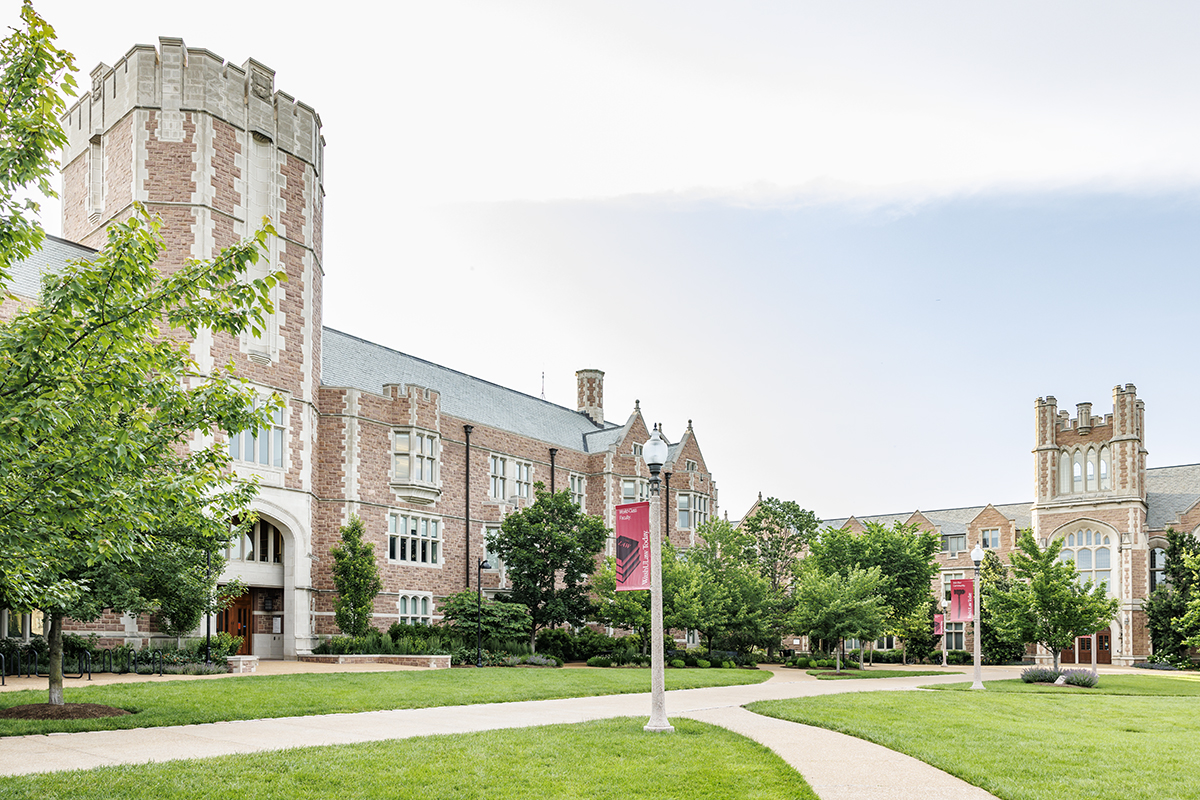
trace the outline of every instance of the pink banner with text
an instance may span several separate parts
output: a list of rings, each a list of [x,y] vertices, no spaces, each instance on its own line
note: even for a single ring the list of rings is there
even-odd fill
[[[648,502],[642,502],[616,506],[616,589],[619,591],[651,589],[650,571],[650,515]]]
[[[941,636],[945,633],[944,624],[944,614],[934,614],[934,627],[933,636]]]
[[[974,620],[975,606],[974,580],[970,578],[951,580],[951,589],[950,622],[965,622]]]

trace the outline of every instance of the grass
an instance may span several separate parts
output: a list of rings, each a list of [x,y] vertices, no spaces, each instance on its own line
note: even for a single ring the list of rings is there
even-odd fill
[[[136,712],[132,715],[85,720],[39,721],[0,719],[0,736],[153,727],[235,720],[590,696],[650,691],[650,670],[617,669],[460,669],[452,670],[250,676],[206,680],[164,681],[148,678],[144,682],[75,688],[67,685],[65,702],[105,704]],[[760,683],[771,676],[766,670],[668,670],[665,676],[667,690]],[[0,693],[0,708],[47,701],[45,690]]]
[[[1068,686],[1063,687],[1040,683],[1025,683],[1019,680],[989,681],[985,683],[986,690],[1007,693],[1028,693],[1113,695],[1195,697],[1200,696],[1200,675],[1193,674],[1174,676],[1146,675],[1102,675],[1098,686],[1090,689]],[[926,688],[942,691],[968,691],[972,684],[966,682],[931,686]]]
[[[921,670],[890,670],[878,671],[874,670],[864,671],[855,670],[851,671],[835,672],[820,670],[808,670],[807,674],[814,676],[821,680],[869,679],[903,677],[914,677],[949,674],[941,671]]]
[[[646,720],[621,718],[577,724],[427,737],[362,744],[312,748],[8,778],[0,778],[0,795],[8,800],[103,800],[150,797],[156,800],[189,800],[204,796],[251,797],[261,800],[314,800],[335,797],[372,798],[437,798],[441,800],[490,800],[494,798],[582,798],[588,800],[649,800],[656,798],[779,800],[817,800],[803,778],[768,748],[719,727],[685,719],[674,719],[675,734],[648,734],[641,729]]]
[[[1200,711],[1194,680],[1135,676],[1102,676],[1100,685],[1113,684],[1108,694],[1097,690],[1005,691],[1020,681],[987,683],[988,691],[971,693],[969,698],[955,691],[872,692],[754,703],[747,707],[755,712],[844,732],[913,756],[1007,800],[1057,800],[1061,798],[1087,798],[1091,800],[1179,800],[1200,798],[1200,782],[1194,780],[1200,737]]]

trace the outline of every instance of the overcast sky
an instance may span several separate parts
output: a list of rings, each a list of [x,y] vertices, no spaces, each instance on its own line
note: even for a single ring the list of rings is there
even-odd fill
[[[276,70],[276,86],[318,110],[326,139],[325,325],[533,394],[573,408],[577,368],[603,368],[607,418],[622,423],[638,400],[674,441],[691,419],[729,517],[738,518],[758,493],[793,499],[825,518],[1032,500],[1033,399],[1053,393],[1063,409],[1085,401],[1107,414],[1113,385],[1133,382],[1146,402],[1150,466],[1200,462],[1196,352],[1200,238],[1200,4],[1180,2],[776,2],[422,2],[152,3],[118,13],[110,3],[37,1],[85,75],[99,62],[113,64],[134,44],[174,35],[239,65],[251,56]],[[2,0],[10,25],[20,3]]]

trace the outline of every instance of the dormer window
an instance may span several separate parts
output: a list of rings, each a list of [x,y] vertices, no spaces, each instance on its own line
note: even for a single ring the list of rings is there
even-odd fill
[[[696,461],[692,460],[686,460],[685,465],[685,470],[689,472],[693,472],[697,471],[698,465]]]

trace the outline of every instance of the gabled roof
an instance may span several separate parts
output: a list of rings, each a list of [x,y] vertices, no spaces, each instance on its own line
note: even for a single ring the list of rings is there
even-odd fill
[[[969,507],[935,510],[921,510],[922,514],[939,529],[941,535],[965,534],[969,523],[975,519],[987,506],[983,505]],[[1019,503],[993,506],[1005,517],[1015,521],[1018,529],[1032,527],[1031,503]],[[889,527],[898,522],[906,522],[912,517],[913,512],[856,517],[862,523],[877,522]],[[849,518],[824,520],[821,525],[827,525],[837,528],[843,527]]]
[[[1146,470],[1146,485],[1148,509],[1147,516],[1147,527],[1152,530],[1161,530],[1168,526],[1200,500],[1200,464],[1194,464],[1150,469]]]
[[[602,451],[623,436],[625,427],[608,423],[601,429],[582,413],[329,328],[324,328],[322,347],[322,385],[353,388],[381,395],[386,384],[418,385],[440,392],[441,411],[468,421],[501,429],[563,447],[586,452]]]
[[[52,235],[48,235],[44,238],[42,249],[33,253],[27,258],[13,264],[10,271],[13,279],[8,288],[14,294],[26,299],[36,299],[40,294],[42,276],[63,267],[69,259],[80,259],[89,258],[95,254],[95,250]]]

